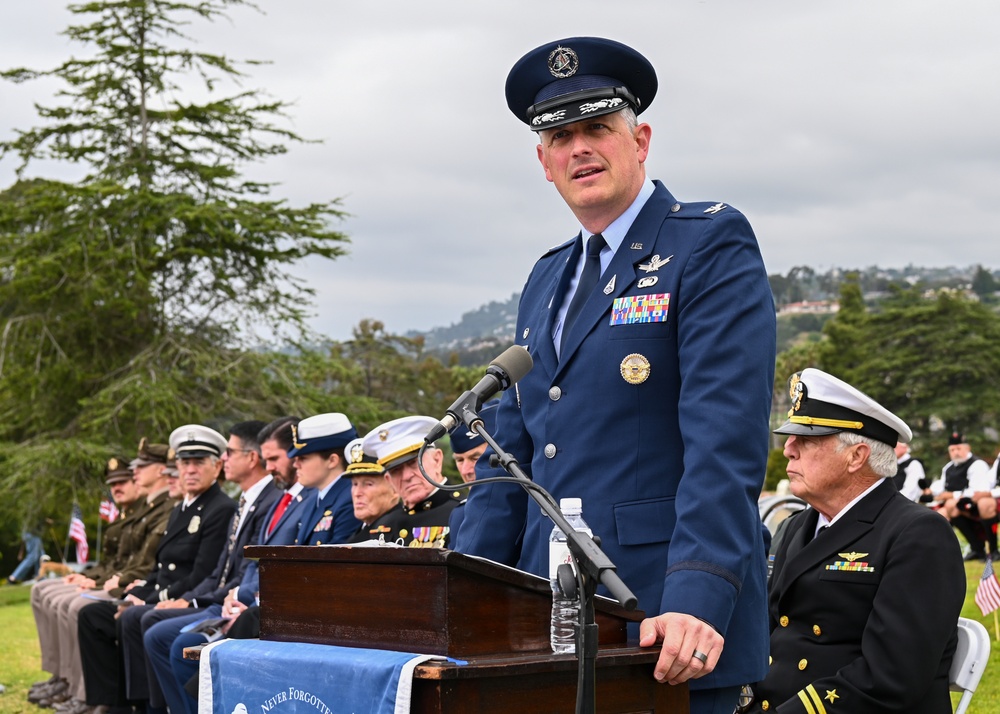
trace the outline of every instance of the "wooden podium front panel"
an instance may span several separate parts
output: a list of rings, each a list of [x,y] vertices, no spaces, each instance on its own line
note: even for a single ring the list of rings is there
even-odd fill
[[[254,546],[247,549],[248,556],[260,558],[261,639],[363,647],[443,655],[460,659],[492,654],[548,653],[551,595],[547,581],[516,570],[448,551],[431,549],[300,546]],[[641,619],[641,612],[627,612],[611,601],[598,602],[599,645],[626,645],[628,622]]]

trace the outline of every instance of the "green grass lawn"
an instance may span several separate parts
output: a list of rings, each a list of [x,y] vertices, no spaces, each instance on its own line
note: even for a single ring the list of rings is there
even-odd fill
[[[0,695],[0,714],[41,714],[43,710],[27,702],[26,692],[32,682],[47,678],[48,674],[39,670],[39,649],[29,602],[30,588],[25,586],[6,586],[0,588],[0,682],[6,686],[6,692]],[[969,710],[970,714],[994,714],[1000,711],[1000,646],[994,641],[989,663]],[[983,618],[972,597],[984,567],[979,563],[969,563],[966,567],[968,592],[962,616],[981,621],[994,636],[993,615]],[[953,700],[957,702],[959,695],[953,694]]]

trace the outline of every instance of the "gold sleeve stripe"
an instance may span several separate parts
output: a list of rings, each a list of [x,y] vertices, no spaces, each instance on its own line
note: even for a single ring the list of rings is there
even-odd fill
[[[809,699],[804,690],[800,690],[797,694],[800,699],[807,714],[818,714]]]
[[[788,420],[794,423],[815,426],[824,426],[837,428],[860,429],[864,426],[863,422],[857,421],[852,421],[803,416],[790,416]]]
[[[804,690],[811,699],[815,707],[817,714],[827,714],[822,698],[820,697],[812,684],[810,684]]]

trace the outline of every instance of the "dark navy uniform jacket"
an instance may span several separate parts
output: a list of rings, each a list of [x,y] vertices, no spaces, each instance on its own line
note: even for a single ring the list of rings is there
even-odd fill
[[[659,182],[645,204],[565,339],[558,359],[550,334],[578,254],[575,241],[550,251],[537,262],[522,292],[514,341],[530,350],[535,365],[525,378],[503,394],[497,416],[496,439],[554,498],[581,497],[584,517],[648,616],[670,611],[690,614],[711,623],[726,639],[716,671],[690,683],[693,689],[737,685],[759,680],[767,669],[766,558],[763,532],[756,504],[765,473],[776,339],[773,300],[756,239],[743,214],[724,204],[679,204]],[[548,537],[553,525],[518,486],[501,484],[471,488],[457,549],[548,576]],[[489,468],[489,456],[479,459],[477,479],[505,474]]]
[[[770,588],[771,665],[766,679],[755,687],[756,711],[832,714],[883,714],[896,711],[911,714],[939,714],[952,711],[948,673],[957,642],[956,627],[966,592],[965,572],[958,542],[946,518],[901,496],[888,478],[821,534],[813,538],[819,514],[811,508],[793,516],[775,553]]]
[[[318,501],[316,492],[311,493],[300,510],[301,520],[295,543],[299,545],[317,545],[345,543],[362,524],[354,517],[351,493],[351,479],[341,475],[322,500]]]
[[[230,520],[238,504],[223,491],[217,482],[210,487],[183,511],[180,505],[174,509],[168,522],[166,531],[161,539],[156,553],[157,563],[144,586],[135,587],[129,592],[153,605],[161,599],[173,599],[179,597],[206,578],[216,565],[228,538]]]

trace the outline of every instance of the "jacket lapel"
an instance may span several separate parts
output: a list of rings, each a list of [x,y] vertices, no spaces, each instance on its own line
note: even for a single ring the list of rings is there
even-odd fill
[[[819,514],[811,514],[803,525],[802,530],[790,544],[780,580],[777,584],[784,595],[795,580],[814,567],[821,561],[829,558],[858,540],[873,528],[876,517],[896,491],[890,479],[886,479],[881,485],[856,504],[843,518],[832,525],[820,536],[813,539],[812,536]],[[801,545],[793,554],[793,549],[797,543]]]

